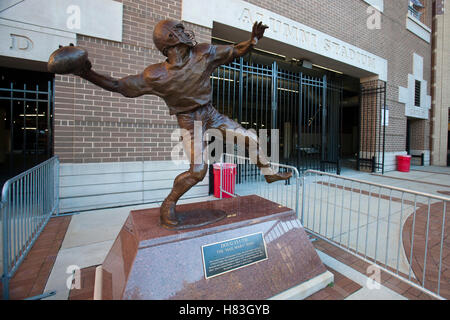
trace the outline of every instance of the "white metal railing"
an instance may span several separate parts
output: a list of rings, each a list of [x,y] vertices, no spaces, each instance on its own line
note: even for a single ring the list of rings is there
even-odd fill
[[[3,269],[2,273],[3,299],[9,299],[9,281],[17,270],[52,215],[57,213],[59,202],[59,161],[57,156],[52,158],[36,166],[9,180],[4,184],[2,192],[1,201],[2,247],[2,263]]]
[[[437,299],[448,299],[450,290],[450,278],[448,274],[450,267],[444,258],[450,255],[450,239],[448,233],[450,222],[446,221],[450,198],[365,181],[312,170],[307,170],[302,179],[302,201],[300,218],[304,228],[315,236],[352,254],[402,280]]]
[[[271,168],[276,172],[292,172],[292,177],[286,181],[280,181],[269,184],[266,181],[259,168],[248,158],[241,156],[230,154],[223,154],[222,159],[222,165],[220,171],[220,199],[225,195],[231,196],[258,195],[262,197],[294,210],[299,217],[299,204],[300,178],[299,172],[296,167],[275,163],[271,163]],[[234,174],[228,174],[230,168],[223,165],[224,164],[234,164],[236,167]]]

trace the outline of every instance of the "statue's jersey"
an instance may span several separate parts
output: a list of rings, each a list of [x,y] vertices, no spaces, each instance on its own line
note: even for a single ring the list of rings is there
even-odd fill
[[[167,68],[165,63],[158,64],[156,68],[151,71],[149,82],[152,88],[151,93],[161,97],[166,103],[169,109],[171,115],[181,113],[189,112],[211,103],[212,96],[212,92],[210,76],[219,65],[228,63],[233,60],[233,46],[219,46],[206,44],[199,44],[192,49],[189,57],[183,65],[173,68]]]

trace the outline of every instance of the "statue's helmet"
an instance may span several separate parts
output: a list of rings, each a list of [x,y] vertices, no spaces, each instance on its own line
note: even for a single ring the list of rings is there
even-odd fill
[[[167,50],[171,47],[175,46],[179,44],[185,44],[193,48],[196,44],[195,37],[192,31],[186,31],[182,23],[177,21],[169,20],[160,21],[155,27],[153,34],[153,40],[156,47],[167,57]]]

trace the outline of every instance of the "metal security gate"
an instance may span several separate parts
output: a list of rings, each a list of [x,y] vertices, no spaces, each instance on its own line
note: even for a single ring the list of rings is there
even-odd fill
[[[367,170],[373,172],[381,172],[384,174],[385,136],[385,119],[387,119],[386,98],[386,82],[377,80],[361,84],[360,94],[360,98],[359,135],[359,150],[357,160],[357,170]]]
[[[340,173],[340,136],[341,118],[342,84],[337,84],[327,79],[327,76],[319,77],[314,77],[303,74],[299,74],[298,93],[294,90],[283,87],[278,88],[280,99],[279,105],[284,108],[283,120],[285,118],[284,129],[281,134],[284,139],[284,159],[293,159],[287,163],[297,167],[301,172],[310,169]],[[294,144],[289,139],[289,119],[294,119],[292,122],[295,127],[294,136]],[[298,96],[298,103],[290,103],[290,99],[292,95]],[[289,145],[295,146],[295,153],[291,153],[291,149],[286,150]],[[278,75],[282,77],[287,73],[279,72]],[[290,154],[294,156],[285,157]],[[290,81],[286,82],[289,86]],[[294,75],[288,75],[292,78]],[[283,104],[283,101],[288,102]]]
[[[211,81],[213,89],[213,102],[218,111],[225,114],[239,123],[246,129],[253,129],[257,132],[261,129],[278,129],[280,142],[279,157],[279,162],[296,167],[300,171],[314,169],[339,173],[341,110],[342,94],[343,90],[341,83],[331,81],[325,76],[314,77],[295,70],[282,70],[276,62],[271,65],[253,64],[240,58],[228,65],[219,66],[211,77]],[[259,173],[253,165],[251,171],[237,170],[246,174],[237,175],[238,183],[251,179]]]
[[[12,69],[0,68],[0,183],[0,187],[8,179],[52,157],[53,151],[53,80],[49,74]]]

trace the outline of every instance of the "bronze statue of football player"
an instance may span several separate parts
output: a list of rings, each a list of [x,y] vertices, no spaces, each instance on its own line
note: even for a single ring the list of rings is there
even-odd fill
[[[53,53],[48,63],[49,71],[62,74],[73,73],[109,91],[117,92],[126,97],[134,98],[147,94],[159,96],[166,102],[171,115],[176,115],[180,127],[190,133],[190,137],[194,137],[194,121],[201,121],[203,133],[209,128],[218,129],[225,136],[230,129],[236,137],[245,139],[247,149],[250,141],[257,144],[257,137],[255,133],[246,130],[239,124],[218,112],[212,105],[212,90],[210,76],[218,66],[232,62],[236,58],[243,56],[251,50],[263,36],[267,27],[260,22],[253,25],[251,39],[234,45],[213,45],[205,43],[197,44],[192,32],[186,31],[182,23],[169,20],[162,20],[154,27],[153,40],[155,45],[167,58],[165,62],[150,65],[140,74],[117,79],[99,74],[91,69],[91,64],[84,49],[72,46],[63,47]],[[177,229],[182,228],[182,222],[176,211],[176,204],[180,197],[198,183],[203,180],[207,173],[208,167],[203,160],[202,152],[208,144],[201,138],[201,145],[195,145],[194,139],[183,138],[183,147],[186,153],[190,158],[190,169],[176,177],[171,192],[164,201],[160,209],[160,221],[163,226],[170,229]],[[257,165],[260,169],[264,169],[265,178],[268,183],[289,179],[292,173],[275,173],[271,167],[261,148],[257,147]]]

